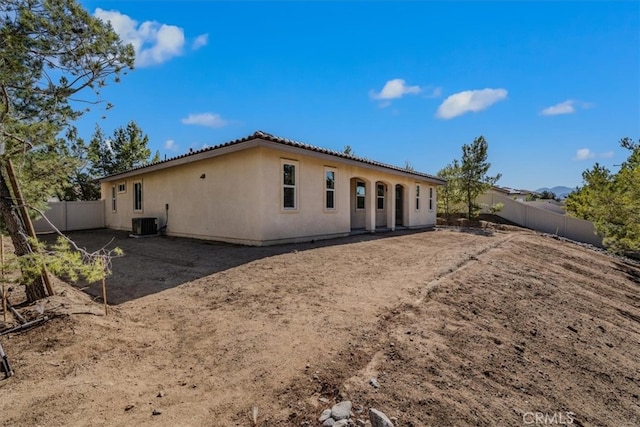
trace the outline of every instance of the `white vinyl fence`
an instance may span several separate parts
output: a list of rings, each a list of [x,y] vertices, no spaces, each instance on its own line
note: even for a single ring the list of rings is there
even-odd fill
[[[105,228],[104,203],[103,199],[97,201],[73,201],[53,202],[49,203],[49,209],[44,213],[48,220],[60,231],[69,231]],[[36,233],[46,233],[54,231],[50,224],[43,218],[34,221],[34,226]]]
[[[502,210],[495,214],[519,225],[538,231],[556,235],[580,242],[591,244],[598,247],[603,247],[601,237],[596,234],[594,224],[588,221],[560,214],[530,205],[525,202],[520,202],[492,191],[490,191],[478,197],[478,203],[488,205],[482,209],[484,212],[488,212],[488,207],[501,202],[504,206]]]

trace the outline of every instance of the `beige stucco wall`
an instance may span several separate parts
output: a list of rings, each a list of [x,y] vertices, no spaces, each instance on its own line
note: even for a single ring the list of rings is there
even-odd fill
[[[102,183],[102,194],[105,201],[105,224],[111,228],[130,230],[132,217],[158,217],[160,227],[168,224],[165,232],[169,235],[217,240],[256,245],[309,240],[346,235],[354,228],[363,228],[372,232],[377,227],[395,227],[392,199],[395,194],[395,184],[402,184],[405,189],[404,225],[410,227],[428,227],[436,224],[435,184],[433,209],[429,211],[427,198],[429,183],[409,177],[356,165],[328,155],[318,155],[307,150],[281,149],[276,145],[252,147],[210,158],[108,182]],[[282,168],[285,161],[296,165],[296,209],[283,209]],[[335,209],[325,209],[325,172],[329,168],[335,172]],[[355,182],[354,177],[366,183],[366,209],[355,210]],[[133,183],[140,180],[143,184],[143,212],[133,212]],[[376,211],[376,182],[382,182],[388,187],[384,211]],[[126,193],[117,193],[117,212],[111,211],[111,186],[126,182]],[[415,184],[420,183],[422,195],[420,210],[415,210]]]
[[[263,240],[274,243],[285,240],[295,240],[300,237],[313,238],[329,237],[335,235],[345,235],[350,232],[348,203],[350,195],[345,191],[340,191],[348,186],[348,178],[338,163],[294,153],[268,148],[260,148],[262,161],[261,163],[262,211],[265,218]],[[297,173],[296,188],[297,204],[296,209],[286,210],[282,208],[282,171],[285,161],[296,165]],[[325,210],[325,168],[331,168],[335,173],[335,210]]]
[[[107,227],[127,230],[131,230],[131,219],[137,217],[158,217],[160,227],[167,225],[167,234],[177,236],[239,242],[261,240],[262,216],[258,207],[261,195],[259,183],[259,152],[255,150],[247,150],[140,175],[112,183],[116,185],[121,182],[126,182],[126,193],[117,194],[117,212],[111,210],[111,183],[102,183],[102,192],[106,207],[105,220]],[[140,180],[143,184],[143,212],[133,212],[133,183]]]

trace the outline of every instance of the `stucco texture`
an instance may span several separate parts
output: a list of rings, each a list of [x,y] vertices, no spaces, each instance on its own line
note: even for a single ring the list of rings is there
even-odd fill
[[[146,172],[144,167],[137,173],[128,173],[120,178],[116,177],[102,182],[102,196],[105,200],[105,223],[108,228],[131,230],[132,217],[158,217],[158,226],[168,235],[223,241],[252,245],[261,245],[320,239],[347,235],[355,229],[373,232],[378,228],[394,229],[398,226],[410,228],[435,226],[436,222],[436,184],[405,173],[376,168],[324,154],[268,143],[250,145],[198,160]],[[286,163],[295,166],[295,207],[284,208],[283,168]],[[325,179],[328,169],[335,174],[334,207],[327,209]],[[357,181],[365,183],[365,207],[361,210],[356,205],[355,185]],[[143,209],[135,212],[133,189],[136,182],[142,182]],[[395,196],[396,186],[402,187],[403,200],[400,218],[396,218]],[[385,186],[384,210],[377,209],[377,183]],[[416,209],[416,186],[420,186],[420,207]],[[111,198],[114,185],[116,189],[115,211]],[[118,184],[125,184],[126,192],[117,192]],[[433,199],[429,210],[429,187],[433,193]]]

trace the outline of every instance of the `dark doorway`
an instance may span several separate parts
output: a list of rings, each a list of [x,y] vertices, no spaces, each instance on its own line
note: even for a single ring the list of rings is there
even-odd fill
[[[397,184],[395,190],[395,225],[403,226],[403,202],[404,198],[403,194],[404,190],[403,186]]]

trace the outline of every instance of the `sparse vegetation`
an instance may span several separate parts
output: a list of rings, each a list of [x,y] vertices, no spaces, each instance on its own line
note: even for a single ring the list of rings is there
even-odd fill
[[[504,204],[502,203],[496,203],[489,207],[489,213],[493,215],[494,215],[498,212],[499,212],[504,208]]]

